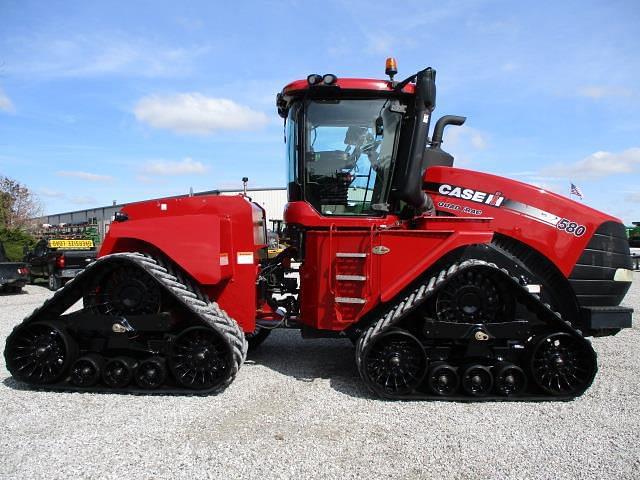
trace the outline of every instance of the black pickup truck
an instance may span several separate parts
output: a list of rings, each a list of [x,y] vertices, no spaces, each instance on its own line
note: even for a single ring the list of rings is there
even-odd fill
[[[0,241],[0,291],[7,292],[19,293],[26,283],[28,281],[29,275],[28,269],[25,263],[17,262],[10,262],[7,257],[3,244]]]
[[[55,291],[62,287],[68,280],[75,277],[91,262],[96,258],[96,250],[92,240],[78,239],[42,239],[37,243],[32,251],[26,253],[24,260],[28,265],[32,284],[37,278],[46,278],[50,289]]]

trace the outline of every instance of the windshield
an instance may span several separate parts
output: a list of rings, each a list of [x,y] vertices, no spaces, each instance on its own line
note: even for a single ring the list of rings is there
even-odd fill
[[[365,100],[353,100],[309,101],[305,110],[303,189],[305,199],[324,215],[381,215],[388,210],[387,201],[395,155],[395,149],[401,118],[401,107],[396,100],[384,99],[369,99]]]

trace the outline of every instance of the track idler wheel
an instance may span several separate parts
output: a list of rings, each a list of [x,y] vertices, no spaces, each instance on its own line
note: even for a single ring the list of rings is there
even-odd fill
[[[109,387],[116,389],[123,388],[129,385],[133,377],[134,369],[134,360],[124,357],[117,357],[107,361],[104,367],[102,378],[104,383]]]
[[[555,333],[541,337],[535,344],[532,350],[530,360],[530,368],[534,381],[542,390],[553,395],[580,395],[589,387],[595,376],[597,369],[597,365],[595,353],[588,343],[584,340],[576,338],[567,333]]]
[[[454,394],[458,388],[459,384],[459,377],[456,368],[446,363],[437,363],[432,365],[429,371],[427,379],[427,384],[430,390],[435,394],[441,396],[448,396]]]
[[[527,384],[527,377],[524,371],[518,366],[511,364],[504,364],[494,367],[494,379],[495,389],[500,395],[507,396],[511,396],[519,394],[525,391]]]
[[[138,366],[135,373],[135,381],[138,386],[144,389],[157,389],[163,384],[166,378],[166,368],[164,359],[157,357],[153,357],[142,361]]]
[[[389,397],[406,395],[412,392],[421,384],[426,372],[427,360],[425,351],[418,339],[406,331],[398,329],[383,333],[371,343],[368,349],[364,352],[363,365],[367,383],[376,392]]]
[[[183,387],[198,390],[206,390],[214,388],[225,382],[229,375],[232,362],[232,353],[228,343],[221,333],[211,328],[198,326],[187,328],[176,337],[171,345],[168,357],[169,367],[177,383]]]
[[[479,397],[487,395],[491,390],[493,386],[493,376],[491,373],[490,369],[482,365],[476,364],[475,365],[471,365],[464,369],[461,380],[462,389],[468,394],[472,396]]]
[[[71,368],[70,383],[78,387],[90,387],[97,384],[101,377],[104,365],[104,360],[99,354],[88,354],[77,359]]]
[[[25,324],[17,329],[8,337],[5,352],[5,357],[8,370],[16,380],[36,385],[51,384],[61,379],[68,370],[77,355],[77,345],[73,338],[56,322],[35,322]]]

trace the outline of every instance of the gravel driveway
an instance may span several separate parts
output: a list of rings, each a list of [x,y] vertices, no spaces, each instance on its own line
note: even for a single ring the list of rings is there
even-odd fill
[[[612,338],[594,339],[600,369],[594,385],[583,397],[568,403],[496,403],[388,402],[372,398],[362,386],[355,367],[351,343],[341,340],[302,340],[296,332],[276,331],[248,361],[233,384],[222,395],[205,397],[145,396],[39,392],[22,388],[11,380],[2,360],[0,364],[0,477],[21,479],[94,478],[132,479],[153,478],[435,478],[616,478],[640,478],[640,314],[634,314],[635,327]],[[0,296],[0,349],[13,326],[51,294],[41,286],[28,286],[22,295]],[[625,302],[640,311],[640,274],[636,273],[635,283]]]

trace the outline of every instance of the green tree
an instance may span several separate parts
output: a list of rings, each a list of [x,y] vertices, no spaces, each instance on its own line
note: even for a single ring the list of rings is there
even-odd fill
[[[31,219],[41,214],[41,207],[38,199],[29,188],[17,181],[5,176],[0,176],[0,240],[3,244],[8,258],[12,261],[17,261],[22,258],[25,247],[31,248],[36,241],[26,230],[31,223]]]
[[[26,186],[17,181],[5,176],[0,176],[0,226],[9,229],[22,229],[29,225],[32,218],[39,216],[42,210],[39,200],[33,192]]]

